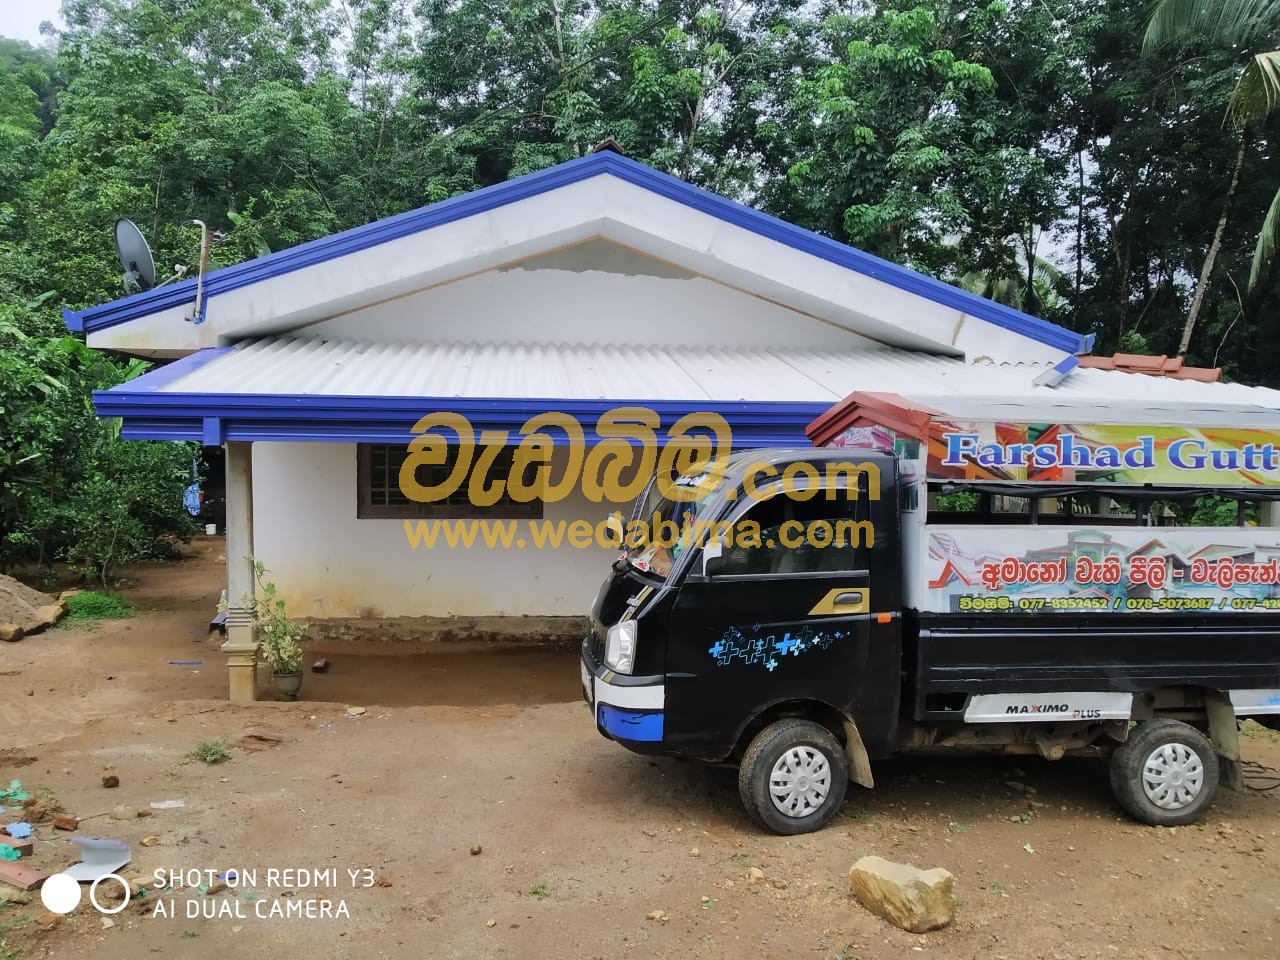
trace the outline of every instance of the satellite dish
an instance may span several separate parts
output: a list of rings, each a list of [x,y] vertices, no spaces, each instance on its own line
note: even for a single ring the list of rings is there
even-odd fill
[[[155,285],[155,264],[149,247],[141,231],[130,219],[118,219],[115,226],[115,239],[119,259],[124,271],[124,282],[127,289],[139,288],[144,291],[152,289]]]

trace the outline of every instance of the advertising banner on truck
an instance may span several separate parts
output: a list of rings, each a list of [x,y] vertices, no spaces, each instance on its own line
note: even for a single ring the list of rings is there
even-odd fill
[[[1280,432],[1218,428],[1082,424],[1036,424],[1001,422],[963,422],[936,420],[929,424],[927,474],[930,479],[976,481],[1093,483],[1231,487],[1280,486]]]
[[[1280,610],[1280,531],[1263,528],[1183,528],[1167,531],[1150,527],[1096,529],[1057,526],[992,528],[956,526],[928,530],[926,608],[938,612],[1076,613],[1081,612],[1239,612]]]

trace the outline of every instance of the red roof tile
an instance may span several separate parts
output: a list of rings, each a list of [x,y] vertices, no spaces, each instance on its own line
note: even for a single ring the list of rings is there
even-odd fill
[[[1186,366],[1182,357],[1152,356],[1117,353],[1113,357],[1083,356],[1079,358],[1082,367],[1098,369],[1117,370],[1124,372],[1203,382],[1219,382],[1221,378],[1221,367],[1207,368]]]

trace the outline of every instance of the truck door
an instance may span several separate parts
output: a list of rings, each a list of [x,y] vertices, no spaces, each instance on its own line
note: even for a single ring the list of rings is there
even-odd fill
[[[760,710],[785,700],[821,700],[844,710],[855,700],[867,657],[873,586],[869,570],[870,552],[856,523],[868,520],[867,499],[844,488],[815,491],[808,501],[780,492],[761,501],[743,505],[727,518],[733,523],[735,544],[705,548],[681,586],[670,619],[667,650],[665,744],[675,751],[719,760],[731,751],[741,728]],[[759,525],[759,541],[742,545],[740,534],[752,531],[751,521]],[[897,674],[868,681],[897,685]],[[843,534],[824,544],[825,532]]]

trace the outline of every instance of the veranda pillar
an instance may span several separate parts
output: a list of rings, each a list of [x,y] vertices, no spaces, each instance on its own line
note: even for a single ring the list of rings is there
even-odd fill
[[[221,648],[227,659],[230,703],[252,703],[256,698],[255,681],[257,645],[252,616],[244,603],[245,596],[254,596],[252,488],[251,444],[243,442],[226,443],[226,536],[227,594],[226,639]]]

